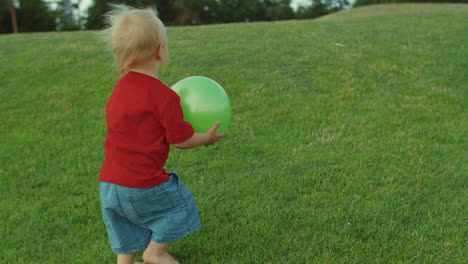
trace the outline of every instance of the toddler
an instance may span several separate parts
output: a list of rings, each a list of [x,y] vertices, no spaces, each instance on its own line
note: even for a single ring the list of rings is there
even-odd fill
[[[105,156],[99,176],[99,192],[103,217],[112,249],[117,255],[117,264],[133,264],[136,252],[143,251],[143,262],[150,264],[178,264],[165,250],[170,243],[200,229],[200,221],[195,202],[190,192],[185,188],[177,174],[166,172],[163,167],[168,157],[170,143],[177,148],[185,149],[206,145],[213,145],[223,137],[223,133],[216,133],[219,121],[204,133],[195,133],[191,125],[184,121],[179,96],[158,79],[158,71],[169,62],[166,30],[163,23],[159,20],[155,9],[137,9],[122,5],[114,5],[112,10],[105,16],[108,27],[103,34],[115,57],[118,69],[123,75],[118,81],[106,104],[106,114],[107,134],[104,145]]]

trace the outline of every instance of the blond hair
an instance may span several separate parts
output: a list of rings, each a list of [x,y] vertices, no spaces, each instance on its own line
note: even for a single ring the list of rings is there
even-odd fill
[[[111,5],[112,10],[105,14],[104,18],[107,26],[105,30],[99,33],[115,56],[115,63],[119,72],[124,73],[128,71],[131,64],[141,61],[149,57],[151,53],[158,45],[166,43],[167,39],[164,25],[158,17],[156,8],[138,9],[124,5]]]

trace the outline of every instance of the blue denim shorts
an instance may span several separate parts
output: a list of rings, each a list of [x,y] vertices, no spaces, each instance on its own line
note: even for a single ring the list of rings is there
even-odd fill
[[[191,193],[182,183],[178,175],[174,173],[171,173],[169,180],[155,187],[139,189],[135,188],[129,188],[106,182],[99,182],[99,189],[103,219],[105,224],[112,249],[117,254],[128,254],[137,252],[145,249],[151,240],[162,244],[171,242],[179,239],[201,228],[198,212],[194,199]]]

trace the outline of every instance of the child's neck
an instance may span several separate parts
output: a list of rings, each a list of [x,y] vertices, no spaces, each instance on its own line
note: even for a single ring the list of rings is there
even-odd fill
[[[158,79],[158,73],[160,68],[160,64],[156,61],[149,61],[151,62],[136,64],[131,66],[129,70],[147,75],[148,75],[157,79]]]

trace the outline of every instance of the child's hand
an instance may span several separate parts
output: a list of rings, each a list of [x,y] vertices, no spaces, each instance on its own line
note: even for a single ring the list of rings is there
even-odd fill
[[[218,142],[218,141],[224,137],[224,133],[216,133],[217,128],[221,125],[221,121],[217,121],[215,125],[207,130],[206,132],[202,133],[194,133],[194,135],[189,139],[184,142],[176,144],[172,144],[177,148],[184,149],[188,149],[193,148],[204,145],[206,146],[213,145]]]
[[[208,136],[209,138],[209,142],[205,146],[213,145],[223,138],[224,137],[224,133],[216,133],[216,131],[219,127],[221,125],[221,121],[217,121],[214,126],[209,129],[205,132]]]

